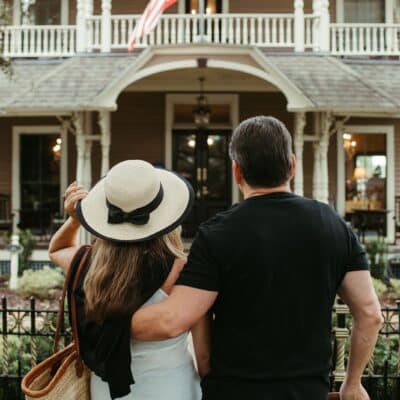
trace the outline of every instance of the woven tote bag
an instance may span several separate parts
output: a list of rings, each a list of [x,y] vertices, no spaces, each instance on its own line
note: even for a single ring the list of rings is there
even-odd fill
[[[23,379],[21,384],[22,390],[25,394],[27,400],[90,400],[90,372],[81,359],[78,335],[76,313],[76,306],[74,296],[71,296],[71,312],[72,334],[72,342],[66,347],[59,351],[59,343],[61,335],[61,327],[64,316],[64,305],[69,283],[72,279],[73,274],[71,265],[65,281],[62,293],[58,315],[56,329],[53,351],[53,355],[43,361],[31,369]],[[89,252],[89,246],[85,246],[85,252],[83,256],[73,279],[72,292],[76,288],[82,271]]]

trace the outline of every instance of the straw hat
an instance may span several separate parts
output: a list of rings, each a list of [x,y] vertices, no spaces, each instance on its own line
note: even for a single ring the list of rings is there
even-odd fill
[[[190,212],[194,201],[193,189],[187,181],[172,172],[162,169],[157,169],[147,162],[139,160],[129,160],[120,163],[113,167],[104,178],[100,180],[77,206],[77,214],[83,226],[94,235],[103,239],[120,242],[135,242],[148,240],[171,231],[180,225]]]

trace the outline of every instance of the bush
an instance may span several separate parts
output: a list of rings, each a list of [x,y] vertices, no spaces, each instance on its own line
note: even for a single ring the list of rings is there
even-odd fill
[[[48,297],[49,292],[53,289],[62,288],[64,281],[64,276],[60,269],[55,269],[49,267],[49,266],[45,266],[42,270],[35,271],[31,270],[25,270],[22,277],[19,279],[18,286],[18,292],[24,295],[29,296],[35,296],[41,298]]]
[[[383,238],[367,242],[365,246],[366,251],[368,255],[371,268],[371,274],[374,278],[383,280],[383,279],[387,278],[388,260],[387,261],[388,246]]]

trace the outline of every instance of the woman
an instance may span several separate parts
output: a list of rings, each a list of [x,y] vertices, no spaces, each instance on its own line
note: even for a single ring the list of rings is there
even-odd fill
[[[75,272],[80,262],[85,263],[78,287],[70,296],[74,296],[77,304],[78,330],[82,356],[85,363],[92,371],[91,384],[92,400],[106,400],[118,398],[137,400],[197,400],[201,399],[199,378],[188,350],[188,332],[177,338],[160,342],[138,342],[129,338],[131,316],[138,308],[161,301],[167,298],[185,262],[179,226],[192,208],[194,195],[191,187],[182,179],[169,171],[158,169],[143,161],[131,160],[120,163],[112,168],[104,179],[100,180],[89,193],[75,183],[66,190],[65,205],[69,218],[51,240],[49,251],[51,260],[66,271],[71,267]],[[199,373],[203,376],[208,370],[208,325],[205,317],[192,330]],[[92,247],[78,247],[78,233],[81,225],[96,237]]]

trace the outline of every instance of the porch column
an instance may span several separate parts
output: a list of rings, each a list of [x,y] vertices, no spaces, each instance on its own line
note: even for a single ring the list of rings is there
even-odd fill
[[[332,123],[333,118],[330,113],[323,113],[321,117],[321,127],[320,150],[320,169],[321,173],[320,180],[320,201],[329,204],[329,178],[328,161],[328,157],[330,134],[330,130]]]
[[[304,40],[305,36],[304,32],[305,30],[304,15],[304,0],[294,0],[294,32],[295,52],[304,52]]]
[[[299,112],[295,114],[295,125],[294,132],[295,136],[294,141],[294,148],[297,161],[297,165],[295,178],[294,183],[294,191],[297,195],[302,196],[304,195],[304,184],[303,161],[304,135],[304,128],[306,123],[305,112]]]
[[[91,188],[92,182],[92,140],[85,140],[84,151],[84,165],[83,180],[82,185],[88,190]],[[85,135],[92,135],[92,121],[91,119],[92,115],[90,111],[85,114]]]
[[[321,160],[321,152],[320,143],[318,142],[314,142],[313,145],[314,154],[313,175],[313,199],[320,200],[320,190],[321,182],[320,184],[321,178],[320,170]]]
[[[109,169],[109,159],[111,140],[111,115],[109,111],[99,111],[99,123],[101,130],[101,152],[102,156],[101,163],[101,177],[105,176]]]
[[[320,31],[319,33],[320,37],[320,41],[319,50],[322,52],[330,52],[330,23],[329,4],[329,0],[320,0]]]
[[[85,0],[77,0],[76,28],[77,28],[77,37],[76,41],[77,51],[79,53],[85,52],[87,46],[86,37],[87,39],[86,30],[86,9]]]
[[[79,184],[83,184],[84,180],[84,174],[85,152],[85,148],[84,125],[84,119],[83,112],[77,112],[73,118],[73,122],[75,127],[75,131],[77,151],[77,163],[76,176],[76,180]]]
[[[319,51],[320,47],[320,23],[321,5],[320,0],[313,0],[312,5],[312,12],[314,16],[314,18],[312,24],[313,51]]]
[[[91,52],[93,51],[92,47],[93,35],[93,25],[91,22],[89,25],[87,18],[92,17],[94,12],[94,0],[85,0],[85,23],[86,47],[85,51]]]
[[[102,0],[101,5],[102,10],[101,29],[101,52],[107,53],[111,51],[111,0]]]

